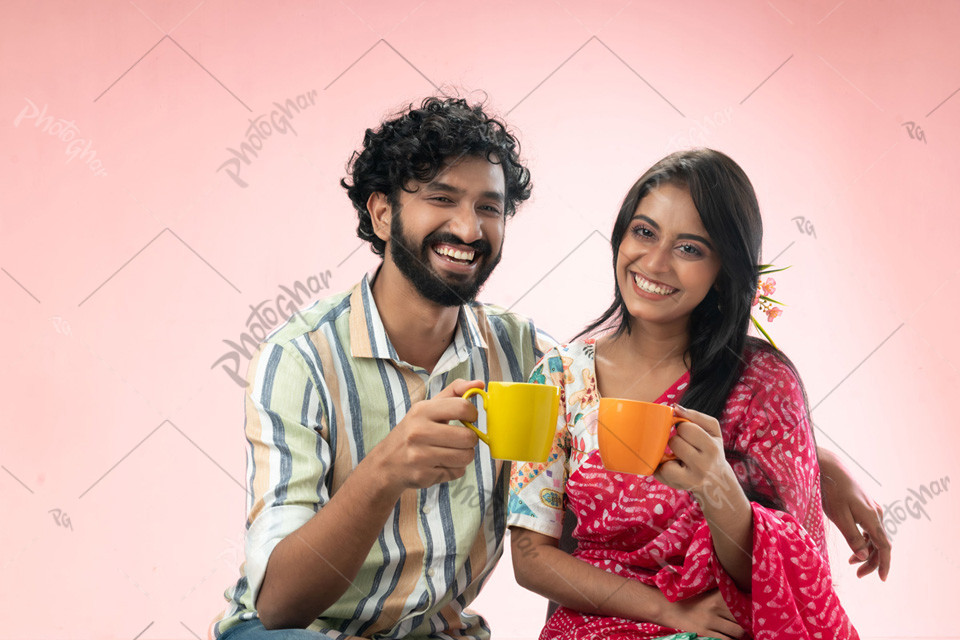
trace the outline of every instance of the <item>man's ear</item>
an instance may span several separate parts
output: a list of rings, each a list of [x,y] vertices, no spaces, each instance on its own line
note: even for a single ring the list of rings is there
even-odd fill
[[[380,240],[389,241],[392,213],[392,207],[388,199],[387,195],[381,192],[374,192],[369,196],[366,205],[371,218],[374,232]]]

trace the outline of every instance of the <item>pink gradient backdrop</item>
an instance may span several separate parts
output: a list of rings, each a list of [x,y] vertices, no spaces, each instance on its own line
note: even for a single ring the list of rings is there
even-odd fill
[[[0,139],[4,188],[0,194],[0,330],[5,338],[0,404],[0,572],[1,638],[204,638],[242,559],[244,505],[241,389],[216,362],[247,329],[251,308],[299,281],[323,295],[350,287],[376,260],[355,238],[353,213],[337,182],[364,129],[397,107],[446,85],[484,92],[520,133],[536,184],[534,197],[508,225],[506,258],[482,296],[533,316],[557,337],[566,337],[606,306],[612,286],[606,237],[619,201],[635,176],[669,150],[699,144],[723,149],[743,165],[758,189],[766,221],[765,257],[794,268],[779,277],[778,293],[791,305],[771,330],[804,373],[820,441],[838,450],[872,496],[889,506],[930,482],[958,475],[955,410],[960,341],[954,331],[960,291],[955,246],[960,226],[953,192],[960,172],[960,58],[956,43],[960,14],[957,2],[746,0],[728,2],[494,1],[468,7],[438,0],[283,2],[108,0],[87,3],[7,1],[0,34]],[[958,489],[951,488],[896,525],[894,566],[888,584],[854,579],[842,539],[833,532],[834,572],[844,601],[865,638],[956,637]],[[515,586],[507,556],[475,606],[489,616],[497,638],[535,638],[543,619],[543,600]],[[289,121],[296,133],[273,133],[241,175],[245,188],[218,169],[245,138],[250,120],[299,95],[307,106]],[[810,221],[815,236],[797,226],[798,215]]]

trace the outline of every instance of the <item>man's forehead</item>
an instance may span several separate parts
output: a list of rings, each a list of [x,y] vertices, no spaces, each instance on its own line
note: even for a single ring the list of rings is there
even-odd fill
[[[485,193],[502,199],[505,182],[505,176],[503,168],[500,163],[481,156],[463,156],[447,160],[435,176],[428,182],[413,183],[418,186],[454,192],[463,192],[471,178],[482,178],[493,177],[491,189],[484,189]]]

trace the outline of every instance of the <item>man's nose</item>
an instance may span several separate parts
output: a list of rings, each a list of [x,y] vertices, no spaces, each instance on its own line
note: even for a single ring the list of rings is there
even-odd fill
[[[449,231],[458,237],[465,243],[471,243],[481,239],[483,235],[482,231],[481,220],[475,209],[473,204],[464,202],[459,204],[454,211],[453,216],[448,226]]]

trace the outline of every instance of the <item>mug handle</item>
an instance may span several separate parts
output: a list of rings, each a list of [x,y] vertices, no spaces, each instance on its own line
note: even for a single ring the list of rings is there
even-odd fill
[[[485,390],[481,388],[471,388],[461,396],[464,400],[468,399],[474,395],[481,395],[483,407],[486,409],[489,396]],[[466,421],[460,421],[466,426],[475,432],[481,441],[485,443],[489,446],[490,442],[486,434],[482,432],[470,422]]]
[[[661,464],[664,462],[677,459],[673,453],[665,453],[661,460]],[[673,424],[674,428],[675,426],[683,422],[693,422],[687,419],[679,418],[675,418]]]

